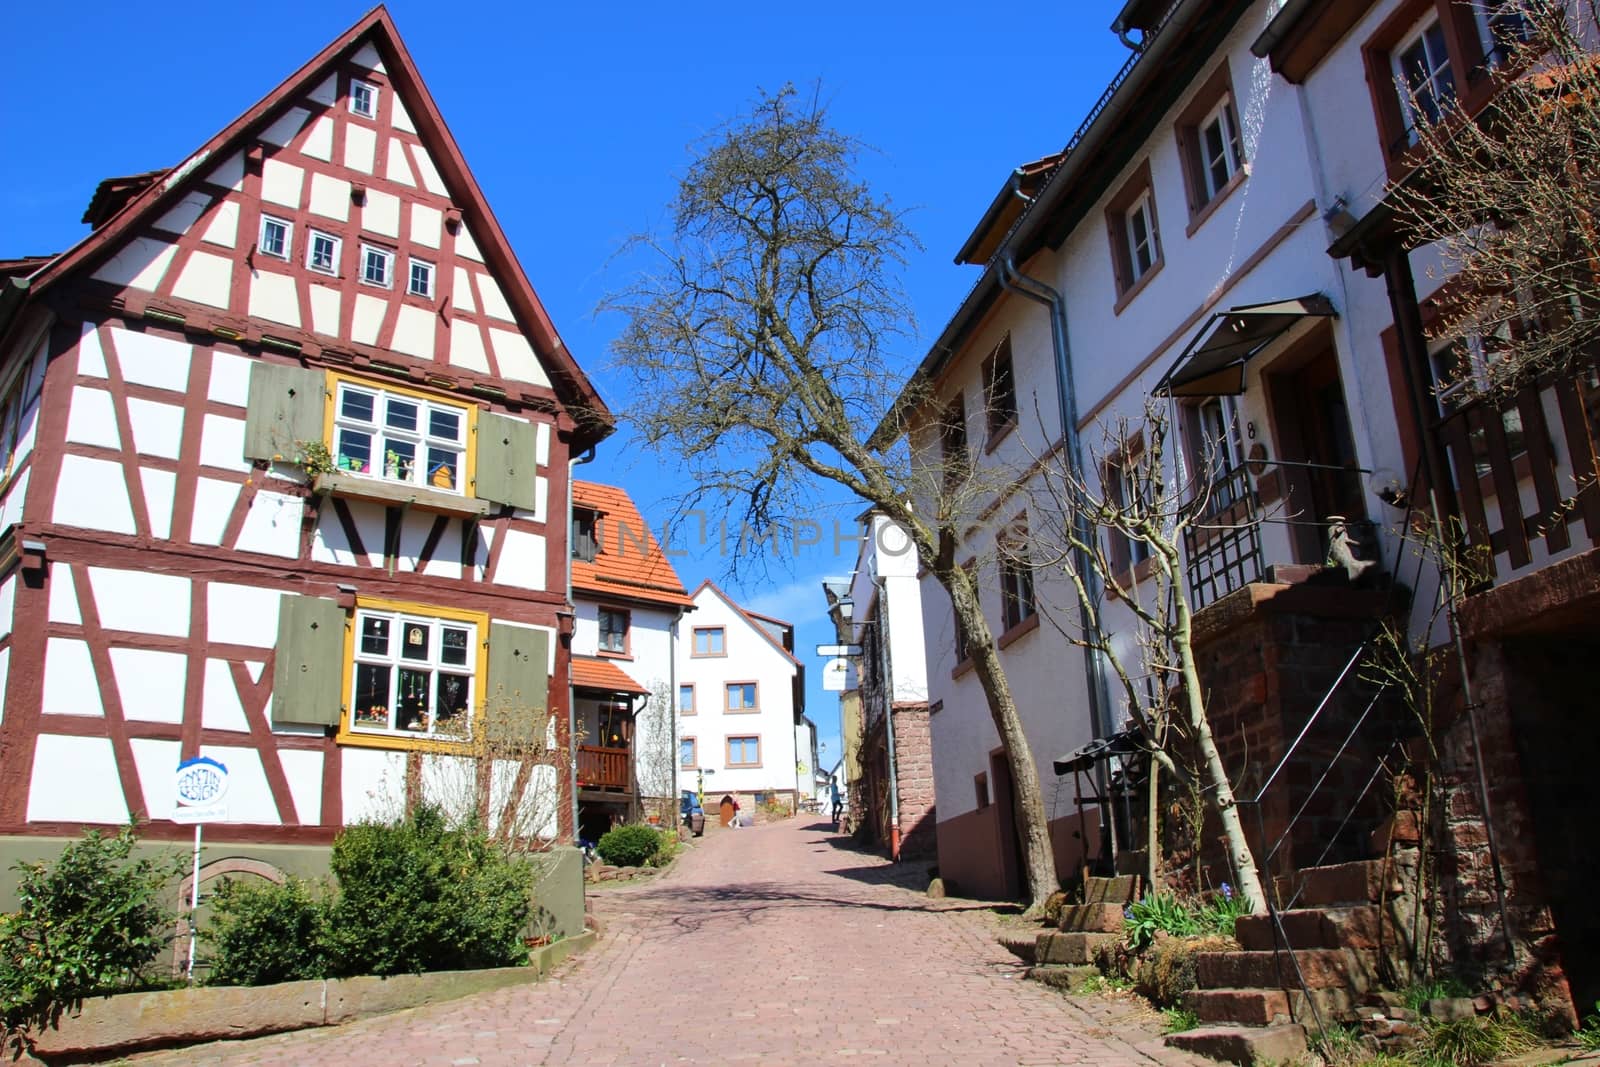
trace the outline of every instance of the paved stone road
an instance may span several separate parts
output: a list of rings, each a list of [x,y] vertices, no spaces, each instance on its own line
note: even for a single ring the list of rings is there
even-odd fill
[[[1020,977],[1020,968],[995,942],[996,916],[970,901],[932,901],[898,883],[917,873],[848,848],[820,822],[804,817],[751,829],[710,833],[663,877],[603,887],[590,898],[605,935],[594,948],[563,966],[550,980],[333,1028],[137,1057],[139,1067],[176,1065],[423,1064],[433,1065],[633,1064],[1087,1064],[1132,1067],[1197,1063],[1161,1047],[1148,1022],[1103,999],[1073,1000]]]

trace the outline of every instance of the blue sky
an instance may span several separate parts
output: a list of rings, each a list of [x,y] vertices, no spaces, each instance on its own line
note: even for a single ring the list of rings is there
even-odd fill
[[[521,262],[569,347],[617,411],[627,407],[623,378],[609,369],[607,347],[620,323],[593,313],[604,294],[625,284],[627,264],[612,258],[627,235],[658,224],[695,139],[747,106],[757,89],[820,81],[835,125],[877,147],[862,169],[876,189],[912,211],[911,224],[926,248],[905,272],[921,335],[903,354],[914,365],[976,278],[976,267],[955,267],[950,259],[1012,167],[1061,148],[1128,53],[1107,28],[1120,2],[1096,0],[1021,6],[817,3],[805,6],[612,4],[425,4],[402,1],[389,5],[399,29]],[[21,4],[7,14],[0,56],[0,257],[60,251],[85,235],[79,217],[99,179],[175,165],[367,11],[361,3],[282,1],[268,4],[166,3]],[[813,645],[833,639],[821,610],[820,578],[850,570],[856,546],[832,539],[834,520],[847,529],[860,506],[819,497],[820,546],[784,551],[764,582],[727,583],[715,540],[681,539],[676,564],[687,586],[711,576],[750,607],[799,623],[799,652],[808,666],[808,709],[833,761],[839,753],[836,700],[820,691]],[[672,486],[655,457],[639,454],[618,434],[580,475],[624,484],[654,526],[666,518]]]

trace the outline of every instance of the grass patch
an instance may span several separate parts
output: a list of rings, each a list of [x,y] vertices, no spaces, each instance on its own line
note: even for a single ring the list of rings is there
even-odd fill
[[[1471,990],[1460,980],[1452,976],[1445,976],[1411,984],[1400,990],[1404,1006],[1414,1012],[1421,1013],[1429,1001],[1439,999],[1453,999],[1471,996]]]
[[[1132,988],[1132,982],[1126,979],[1098,974],[1088,976],[1072,988],[1072,994],[1080,996],[1127,992]]]

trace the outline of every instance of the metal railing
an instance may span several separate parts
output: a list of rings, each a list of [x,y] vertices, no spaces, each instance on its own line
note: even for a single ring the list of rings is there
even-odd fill
[[[1260,525],[1260,507],[1250,473],[1244,464],[1222,472],[1211,485],[1208,494],[1208,513],[1206,517],[1185,527],[1183,533],[1186,576],[1194,608],[1198,610],[1248,583],[1259,580],[1264,573]]]

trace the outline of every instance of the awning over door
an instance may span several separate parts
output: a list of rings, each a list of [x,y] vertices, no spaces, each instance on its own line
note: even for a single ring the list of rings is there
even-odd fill
[[[614,663],[596,658],[574,656],[571,661],[571,683],[575,689],[618,694],[647,695],[651,692]]]
[[[1241,394],[1244,389],[1244,375],[1246,362],[1291,328],[1308,317],[1333,317],[1336,313],[1327,298],[1318,293],[1299,298],[1254,305],[1240,306],[1212,315],[1157,386],[1155,392],[1159,395],[1198,397]]]

